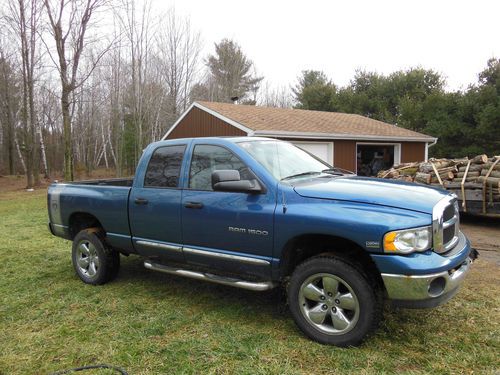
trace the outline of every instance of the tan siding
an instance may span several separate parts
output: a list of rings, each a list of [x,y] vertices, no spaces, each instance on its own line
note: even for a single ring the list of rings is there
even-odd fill
[[[168,135],[167,139],[171,139],[195,137],[226,136],[246,136],[247,134],[243,131],[221,120],[210,114],[195,107],[193,107],[190,112],[186,115],[172,132]]]
[[[419,161],[424,161],[425,157],[425,143],[409,142],[401,142],[401,162],[404,163]]]
[[[356,171],[356,141],[334,140],[334,166],[352,171]]]

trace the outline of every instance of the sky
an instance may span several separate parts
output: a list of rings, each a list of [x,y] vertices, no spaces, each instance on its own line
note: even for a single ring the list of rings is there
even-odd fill
[[[258,73],[274,86],[289,86],[295,83],[301,71],[307,69],[322,70],[338,85],[347,85],[357,69],[387,74],[394,71],[416,66],[436,70],[446,77],[449,90],[465,89],[469,84],[477,82],[477,74],[485,68],[488,59],[492,57],[500,58],[500,1],[491,0],[449,1],[445,0],[391,1],[382,0],[364,1],[311,0],[307,1],[261,0],[242,1],[236,0],[156,0],[153,5],[166,10],[173,6],[180,16],[188,16],[194,29],[199,29],[204,43],[204,56],[214,51],[213,43],[228,37],[238,42],[247,56],[254,61]]]

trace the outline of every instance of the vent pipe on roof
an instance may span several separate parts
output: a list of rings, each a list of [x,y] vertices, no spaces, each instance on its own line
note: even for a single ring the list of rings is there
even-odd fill
[[[239,97],[237,96],[233,96],[235,97],[231,97],[230,99],[233,103],[234,104],[240,104],[238,103]]]

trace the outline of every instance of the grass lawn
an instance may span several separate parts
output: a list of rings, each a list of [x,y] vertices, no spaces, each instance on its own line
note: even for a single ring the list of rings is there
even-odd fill
[[[500,275],[498,259],[479,259],[459,294],[445,306],[430,310],[387,310],[381,328],[359,348],[342,349],[320,345],[305,338],[295,326],[279,292],[256,293],[157,273],[144,269],[138,257],[122,257],[122,267],[118,278],[112,283],[97,287],[83,284],[73,272],[70,257],[70,242],[51,236],[48,232],[45,193],[42,189],[33,193],[21,191],[0,192],[0,374],[45,374],[67,368],[98,363],[107,363],[123,367],[131,374],[188,373],[246,374],[395,373],[451,373],[498,374],[500,370]]]

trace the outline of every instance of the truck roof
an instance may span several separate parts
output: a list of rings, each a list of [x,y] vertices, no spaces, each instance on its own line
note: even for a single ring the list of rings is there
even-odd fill
[[[220,140],[235,143],[246,141],[272,140],[276,141],[276,139],[264,137],[260,137],[238,136],[222,136],[218,137],[200,137],[180,138],[167,140],[163,140],[152,143],[156,145],[159,144],[168,144],[181,141],[190,141],[194,139],[200,141],[207,140],[207,141]]]

